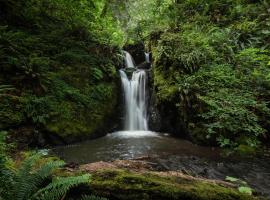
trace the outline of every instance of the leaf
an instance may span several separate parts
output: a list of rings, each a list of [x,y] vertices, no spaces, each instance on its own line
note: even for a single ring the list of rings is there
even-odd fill
[[[252,195],[252,189],[250,187],[242,186],[238,188],[239,192],[247,194]]]
[[[232,182],[236,182],[240,180],[234,177],[226,176],[225,180],[228,181]]]

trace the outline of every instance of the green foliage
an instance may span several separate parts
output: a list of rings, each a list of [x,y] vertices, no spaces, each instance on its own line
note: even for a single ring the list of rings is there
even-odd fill
[[[265,27],[269,27],[268,17],[269,13],[266,9],[268,2],[233,1],[229,0],[215,1],[206,0],[202,1],[191,0],[189,1],[170,1],[173,14],[167,16],[161,24],[169,19],[167,28],[160,30],[151,30],[147,48],[152,51],[154,59],[154,84],[159,104],[170,105],[175,105],[176,115],[179,119],[179,123],[185,131],[194,141],[206,144],[218,144],[223,147],[230,147],[236,149],[244,149],[241,147],[254,148],[259,147],[262,138],[269,139],[269,101],[270,97],[269,92],[269,55],[269,34]],[[147,18],[156,19],[150,11]],[[155,5],[155,9],[161,9],[162,5]],[[145,32],[150,32],[146,28]]]
[[[33,195],[33,199],[42,200],[58,200],[63,198],[67,193],[70,189],[78,186],[82,184],[86,184],[89,182],[90,178],[90,176],[86,174],[84,175],[73,177],[58,177],[52,180],[52,181],[50,184],[43,188]]]
[[[239,192],[247,194],[252,195],[252,189],[250,187],[246,187],[242,186],[238,188]]]
[[[233,182],[233,183],[238,185],[238,188],[239,192],[250,195],[252,195],[252,189],[248,186],[246,182],[241,180],[234,177],[227,176],[225,180],[228,181]]]
[[[0,85],[0,95],[6,94],[7,92],[12,91],[15,89],[12,85]]]
[[[90,181],[90,175],[86,174],[75,176],[58,177],[55,174],[66,164],[62,161],[56,160],[53,158],[46,158],[40,154],[32,154],[24,159],[18,167],[12,168],[6,165],[7,161],[2,159],[4,155],[6,158],[6,153],[1,150],[5,149],[1,145],[0,159],[0,167],[1,171],[0,176],[1,179],[0,184],[0,199],[11,200],[56,200],[60,200],[64,198],[71,199],[71,190],[78,187],[83,185],[87,185]],[[83,192],[81,199],[102,200],[106,199],[93,196],[86,196]],[[0,143],[5,145],[5,144],[0,137]],[[0,136],[2,136],[2,132]]]
[[[24,109],[25,115],[26,113],[27,118],[31,119],[32,122],[39,125],[41,124],[45,125],[47,120],[48,121],[50,117],[50,113],[52,109],[52,105],[51,104],[52,100],[48,97],[41,97],[29,96],[27,99],[26,105],[25,105]]]
[[[163,64],[170,63],[170,65],[178,70],[186,72],[192,72],[197,70],[201,64],[205,64],[212,61],[215,56],[215,52],[213,48],[209,44],[208,38],[197,30],[197,31],[192,30],[188,30],[177,34],[169,33],[163,34],[157,48],[157,55],[156,53],[157,58]]]
[[[251,79],[249,83],[254,83],[258,85],[258,89],[260,93],[265,93],[265,95],[269,95],[268,91],[270,87],[269,76],[270,78],[270,68],[268,64],[270,59],[270,54],[268,50],[263,50],[256,48],[247,48],[236,55],[237,63],[237,67],[241,72],[244,75],[249,75]]]
[[[207,138],[214,134],[218,137],[218,141],[220,142],[221,146],[225,146],[229,142],[224,143],[224,140],[233,138],[237,136],[237,134],[243,134],[251,138],[256,137],[265,133],[266,131],[259,124],[259,117],[255,115],[252,111],[256,109],[256,108],[260,108],[268,110],[266,106],[256,102],[256,100],[251,94],[245,93],[241,93],[241,91],[235,91],[225,89],[221,89],[217,92],[211,92],[204,96],[199,97],[200,100],[205,103],[209,106],[209,111],[200,115],[208,122],[206,125],[208,134]],[[229,136],[231,132],[233,135]]]
[[[120,52],[118,47],[123,43],[123,32],[118,30],[119,25],[108,8],[108,1],[92,1],[37,0],[18,1],[8,0],[0,2],[0,27],[0,129],[8,130],[12,128],[16,129],[22,126],[32,126],[39,130],[52,131],[56,134],[63,136],[72,135],[91,135],[96,131],[105,119],[105,117],[110,115],[116,103],[110,99],[115,98],[114,83],[117,73],[116,66],[121,62],[117,54]]]
[[[83,196],[81,200],[108,200],[106,198],[98,197],[92,195],[90,196]]]

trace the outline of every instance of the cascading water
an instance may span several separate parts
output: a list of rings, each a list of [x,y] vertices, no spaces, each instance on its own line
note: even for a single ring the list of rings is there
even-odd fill
[[[129,52],[125,51],[124,50],[125,58],[125,64],[127,68],[135,68],[134,60],[133,59]]]
[[[145,52],[145,59],[147,63],[151,63],[150,58],[150,53]]]
[[[128,64],[133,63],[133,59],[129,53],[126,53],[125,59],[127,64],[126,67],[129,68],[134,68],[131,79],[129,79],[125,71],[126,70],[120,70],[120,74],[124,92],[125,102],[125,130],[133,131],[138,130],[148,131],[147,114],[147,74],[145,70],[138,70],[134,67],[132,67]]]

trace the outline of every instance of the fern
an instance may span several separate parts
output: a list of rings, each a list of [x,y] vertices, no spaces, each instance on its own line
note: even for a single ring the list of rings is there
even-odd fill
[[[83,200],[108,200],[106,198],[94,196],[92,195],[90,196],[84,196],[80,199]]]
[[[36,190],[37,190],[37,186],[38,181],[34,175],[34,174],[31,173],[31,171],[34,165],[41,157],[40,153],[35,155],[28,158],[24,161],[16,174],[14,179],[14,183],[13,187],[11,191],[11,197],[15,198],[13,199],[16,200],[21,200],[28,199],[31,193],[31,191]]]
[[[44,181],[45,180],[50,177],[53,171],[64,165],[64,161],[49,161],[48,163],[42,164],[38,167],[38,163],[41,159],[42,155],[40,154],[36,154],[24,160],[21,166],[18,170],[14,177],[14,181],[12,185],[12,189],[10,191],[9,195],[9,199],[16,200],[28,200],[34,193],[38,191]]]
[[[4,180],[0,183],[0,200],[2,198],[6,200],[61,200],[65,198],[69,191],[71,189],[80,185],[89,183],[91,175],[87,174],[79,176],[65,177],[57,177],[50,181],[54,171],[58,169],[64,165],[63,161],[57,161],[48,159],[44,159],[41,154],[35,154],[24,160],[19,168],[15,171],[10,170],[0,166],[1,168],[0,178]],[[92,196],[84,196],[82,200],[105,200],[105,199]],[[3,187],[6,191],[2,191]]]
[[[75,177],[59,177],[53,180],[53,182],[44,188],[40,190],[34,195],[32,199],[35,200],[59,200],[64,198],[67,193],[70,189],[79,185],[88,183],[90,179],[90,175],[86,174],[84,175],[83,175]]]
[[[5,92],[11,91],[15,89],[12,85],[0,85],[0,94],[3,93],[7,93]]]

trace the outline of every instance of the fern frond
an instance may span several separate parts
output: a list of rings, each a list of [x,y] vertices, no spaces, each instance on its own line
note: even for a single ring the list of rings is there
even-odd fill
[[[45,179],[46,179],[51,176],[54,170],[55,170],[64,165],[64,161],[50,161],[47,163],[40,166],[36,166],[40,160],[42,156],[41,154],[37,154],[33,156],[32,156],[24,161],[22,165],[19,169],[15,178],[15,181],[13,187],[13,198],[11,199],[18,200],[26,200],[30,199],[31,196],[38,191]]]
[[[58,161],[51,161],[43,165],[36,171],[36,175],[38,176],[41,181],[42,181],[47,178],[51,175],[53,171],[63,166],[64,166],[65,162],[60,160]]]
[[[75,177],[59,177],[54,179],[51,184],[50,184],[44,188],[38,191],[31,199],[36,200],[58,200],[63,198],[70,189],[75,187],[79,185],[88,183],[90,179],[90,175],[86,174],[84,175],[83,175]]]
[[[80,199],[83,200],[109,200],[107,198],[99,197],[92,195],[90,196],[84,196]]]
[[[11,85],[0,85],[0,93],[3,93],[9,91],[15,90],[15,88]]]

